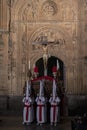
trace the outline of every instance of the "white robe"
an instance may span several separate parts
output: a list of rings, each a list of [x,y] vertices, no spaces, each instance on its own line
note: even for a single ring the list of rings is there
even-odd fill
[[[57,96],[54,100],[52,96],[49,100],[51,106],[50,111],[50,122],[55,123],[59,122],[58,121],[58,115],[59,117],[58,113],[59,115],[59,105],[58,107],[60,100],[59,96],[58,98]]]
[[[24,98],[23,100],[24,104],[23,115],[23,122],[26,123],[31,123],[33,120],[33,115],[32,117],[33,113],[33,106],[31,97],[27,98],[29,99]]]
[[[37,107],[36,114],[37,122],[40,123],[45,123],[46,121],[46,105],[45,98],[43,97],[37,97],[36,99]]]

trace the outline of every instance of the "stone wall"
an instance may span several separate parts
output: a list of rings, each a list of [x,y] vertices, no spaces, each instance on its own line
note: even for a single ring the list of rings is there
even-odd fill
[[[50,0],[35,0],[1,0],[0,3],[0,95],[4,95],[16,97],[14,96],[22,96],[23,94],[23,89],[26,79],[27,81],[28,63],[30,59],[31,66],[31,70],[33,73],[33,66],[38,59],[42,57],[43,57],[43,48],[41,44],[37,44],[40,43],[42,37],[46,37],[49,42],[48,47],[48,52],[50,55],[58,57],[64,64],[64,83],[65,91],[67,95],[82,95],[87,94],[87,79],[86,81],[87,75],[86,71],[87,69],[87,52],[86,50],[87,46],[86,41],[87,43],[87,4],[86,0]],[[4,98],[3,101],[5,101]]]
[[[31,71],[33,71],[33,66],[37,60],[43,56],[43,49],[41,45],[42,44],[33,44],[40,42],[40,41],[42,37],[46,37],[48,41],[52,43],[53,44],[48,44],[48,52],[50,55],[58,57],[59,59],[63,61],[65,69],[65,84],[67,93],[77,93],[78,91],[78,64],[77,60],[73,60],[78,58],[79,53],[78,46],[78,41],[76,38],[78,35],[78,1],[75,1],[71,2],[67,0],[68,1],[59,1],[61,0],[50,1],[46,0],[42,1],[37,1],[35,2],[34,0],[30,1],[26,0],[27,1],[21,0],[23,1],[14,1],[12,0],[11,3],[5,3],[9,6],[8,7],[9,20],[7,20],[7,22],[9,21],[8,39],[9,39],[8,44],[8,54],[7,61],[8,67],[7,80],[6,78],[8,89],[8,94],[11,95],[22,95],[23,93],[23,89],[26,78],[27,80],[28,64],[29,59],[31,63]]]

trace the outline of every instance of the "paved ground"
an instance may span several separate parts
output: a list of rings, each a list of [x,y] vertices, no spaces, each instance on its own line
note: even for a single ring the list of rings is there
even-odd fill
[[[58,126],[50,126],[50,124],[48,123],[41,126],[37,126],[36,123],[32,123],[30,126],[26,126],[22,125],[22,117],[16,117],[18,116],[12,117],[13,116],[7,117],[5,117],[1,116],[0,119],[0,130],[71,130],[71,122],[70,122],[72,118],[70,117],[65,117],[61,118],[61,120],[59,124],[56,125]]]

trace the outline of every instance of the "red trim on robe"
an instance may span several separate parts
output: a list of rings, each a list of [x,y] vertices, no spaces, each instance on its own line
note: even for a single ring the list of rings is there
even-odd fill
[[[42,105],[37,105],[38,108],[39,106],[39,121],[42,121],[42,107],[44,107],[44,105],[40,104]]]
[[[55,121],[55,120],[56,108],[58,105],[51,105],[52,108],[53,106],[53,121]]]
[[[32,106],[30,105],[24,105],[25,108],[26,106],[26,119],[28,122],[28,115],[29,113],[28,108]]]

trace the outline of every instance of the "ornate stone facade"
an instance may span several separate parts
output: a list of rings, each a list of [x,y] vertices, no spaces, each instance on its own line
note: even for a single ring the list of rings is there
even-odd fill
[[[0,23],[0,35],[1,36],[3,36],[4,40],[4,51],[0,52],[0,70],[2,74],[6,77],[6,81],[4,83],[4,87],[5,87],[9,86],[8,91],[6,90],[8,94],[18,95],[22,95],[22,91],[24,84],[25,80],[27,79],[28,63],[29,59],[31,62],[31,66],[40,58],[41,58],[43,54],[42,47],[40,44],[34,44],[32,43],[40,41],[42,36],[46,36],[48,41],[54,42],[52,43],[54,44],[49,44],[48,47],[49,54],[57,57],[63,61],[65,69],[65,81],[66,93],[69,94],[82,94],[87,93],[86,70],[87,66],[86,64],[86,60],[85,56],[87,56],[85,51],[87,38],[86,37],[87,31],[86,27],[87,23],[86,21],[87,9],[87,1],[82,2],[78,0],[64,1],[66,0],[60,1],[62,0],[45,0],[41,1],[37,0],[36,1],[32,0],[31,1],[27,0],[14,0],[8,1],[10,0],[4,0],[4,2],[1,0],[0,3],[0,18],[1,16]],[[3,60],[4,55],[6,55],[7,60]],[[0,86],[3,86],[2,79],[0,83]],[[3,8],[5,5],[5,12],[3,12]],[[2,68],[3,67],[1,66],[7,65],[9,65]],[[31,67],[32,72],[33,71],[33,67]],[[0,41],[3,39],[1,37]],[[0,47],[1,50],[3,48],[1,47]]]
[[[28,64],[29,59],[31,63],[31,69],[33,72],[33,66],[37,60],[43,56],[43,52],[42,47],[38,42],[40,43],[42,35],[46,37],[48,41],[52,42],[52,44],[48,44],[48,51],[50,55],[58,57],[64,64],[64,85],[66,93],[67,94],[87,94],[87,79],[86,81],[87,76],[86,72],[87,68],[87,50],[86,52],[87,42],[87,0],[10,0],[0,0],[0,78],[0,92],[3,96],[4,94],[11,95],[16,95],[20,96],[23,95],[23,89],[26,78],[27,80]],[[36,42],[38,44],[33,44]]]

